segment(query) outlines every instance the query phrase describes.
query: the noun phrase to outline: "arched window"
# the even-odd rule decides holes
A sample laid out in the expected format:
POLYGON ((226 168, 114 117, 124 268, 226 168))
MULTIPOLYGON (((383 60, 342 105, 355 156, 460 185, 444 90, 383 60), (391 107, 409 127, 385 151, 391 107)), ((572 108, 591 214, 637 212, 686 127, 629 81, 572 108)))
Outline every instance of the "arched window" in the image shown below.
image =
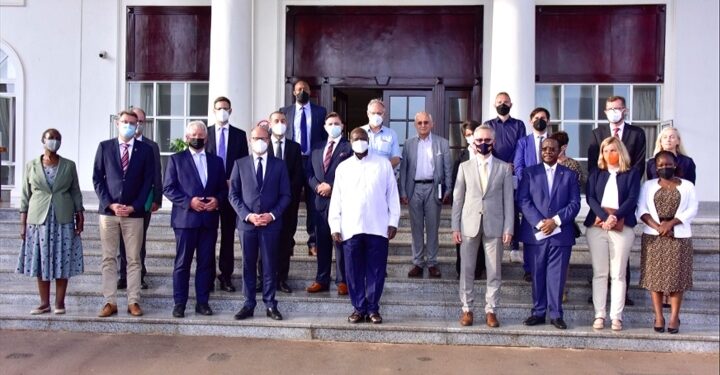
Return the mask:
POLYGON ((14 54, 4 43, 0 43, 0 145, 3 151, 0 155, 1 160, 0 175, 0 184, 3 188, 15 186, 16 158, 16 141, 18 98, 22 81, 19 66, 16 66, 14 54))

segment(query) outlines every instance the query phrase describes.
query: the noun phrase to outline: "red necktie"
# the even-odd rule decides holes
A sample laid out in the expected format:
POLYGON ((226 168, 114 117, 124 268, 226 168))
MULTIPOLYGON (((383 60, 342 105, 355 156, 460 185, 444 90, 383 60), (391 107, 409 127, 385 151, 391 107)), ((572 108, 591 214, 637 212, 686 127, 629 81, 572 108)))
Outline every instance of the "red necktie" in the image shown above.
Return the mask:
POLYGON ((330 141, 326 152, 324 156, 323 163, 324 172, 327 172, 328 169, 330 164, 331 158, 333 153, 333 149, 334 141, 330 141))
POLYGON ((124 173, 126 172, 129 164, 129 155, 128 150, 129 144, 125 143, 122 143, 121 146, 122 151, 121 154, 121 166, 124 173))
POLYGON ((619 139, 620 138, 619 135, 620 128, 619 127, 615 127, 613 130, 613 136, 619 139))

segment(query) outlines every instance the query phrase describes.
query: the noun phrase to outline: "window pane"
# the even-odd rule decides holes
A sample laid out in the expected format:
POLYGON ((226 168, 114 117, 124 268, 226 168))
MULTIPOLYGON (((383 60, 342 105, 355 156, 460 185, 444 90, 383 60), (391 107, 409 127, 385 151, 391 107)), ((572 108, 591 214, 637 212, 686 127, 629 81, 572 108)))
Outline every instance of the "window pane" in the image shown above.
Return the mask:
POLYGON ((10 93, 10 94, 14 93, 15 89, 14 91, 15 86, 14 84, 6 83, 0 83, 0 93, 10 93))
POLYGON ((642 128, 645 134, 646 138, 646 154, 645 158, 648 159, 654 157, 654 150, 660 128, 658 122, 653 124, 635 124, 642 128))
MULTIPOLYGON (((630 91, 630 85, 600 85, 598 88, 598 93, 599 93, 597 102, 598 104, 597 110, 598 120, 606 120, 606 116, 604 113, 606 101, 608 97, 613 96, 622 96, 627 100, 629 97, 630 91)), ((627 102, 626 106, 630 104, 627 102)))
POLYGON ((557 85, 536 85, 536 103, 538 107, 543 107, 549 110, 550 112, 551 119, 560 119, 560 98, 561 86, 557 85))
POLYGON ((15 110, 15 98, 10 98, 4 97, 0 99, 0 146, 8 148, 6 152, 0 154, 1 160, 6 161, 14 161, 14 151, 15 141, 14 137, 15 129, 15 120, 14 116, 15 110))
POLYGON ((146 112, 146 116, 153 116, 153 83, 128 83, 128 107, 140 107, 146 112))
POLYGON ((408 119, 412 119, 414 122, 414 117, 416 113, 420 112, 425 111, 425 96, 411 96, 409 98, 408 119))
POLYGON ((157 116, 183 116, 184 112, 184 83, 162 83, 157 85, 158 89, 157 98, 157 116))
POLYGON ((587 158, 587 151, 592 137, 593 123, 564 122, 564 131, 568 133, 569 142, 566 154, 572 158, 587 158))
POLYGON ((408 129, 407 136, 406 138, 402 139, 401 137, 400 142, 400 143, 404 144, 404 140, 410 138, 417 136, 417 130, 415 127, 414 121, 408 121, 407 124, 408 129))
POLYGON ((565 85, 564 100, 564 119, 569 119, 592 120, 594 112, 594 86, 588 85, 565 85))
POLYGON ((659 86, 633 86, 633 104, 631 108, 632 118, 634 120, 655 121, 659 120, 660 105, 659 94, 659 86))
POLYGON ((0 183, 2 185, 14 185, 14 173, 15 167, 13 166, 2 165, 0 168, 0 172, 1 176, 0 183))
POLYGON ((155 131, 154 126, 154 120, 146 117, 145 124, 144 122, 143 128, 143 132, 142 130, 143 137, 146 137, 152 140, 154 140, 155 131))
POLYGON ((7 54, 0 48, 0 80, 4 81, 17 79, 17 74, 14 65, 10 63, 10 60, 7 54))
POLYGON ((200 116, 204 117, 207 116, 208 110, 208 83, 193 83, 189 85, 189 93, 190 97, 189 102, 190 103, 189 114, 191 116, 200 116))
POLYGON ((173 152, 170 148, 170 143, 176 139, 184 139, 184 120, 156 120, 157 125, 156 127, 157 135, 154 141, 158 143, 161 152, 173 152))
POLYGON ((394 130, 397 133, 399 142, 401 145, 404 144, 404 140, 406 139, 407 131, 406 126, 407 128, 407 123, 403 121, 404 122, 395 121, 391 121, 390 124, 390 128, 394 130))
POLYGON ((390 119, 407 119, 407 98, 403 96, 390 96, 390 119))
POLYGON ((453 97, 448 99, 448 109, 449 115, 448 122, 463 122, 467 120, 468 104, 468 98, 463 98, 453 97))

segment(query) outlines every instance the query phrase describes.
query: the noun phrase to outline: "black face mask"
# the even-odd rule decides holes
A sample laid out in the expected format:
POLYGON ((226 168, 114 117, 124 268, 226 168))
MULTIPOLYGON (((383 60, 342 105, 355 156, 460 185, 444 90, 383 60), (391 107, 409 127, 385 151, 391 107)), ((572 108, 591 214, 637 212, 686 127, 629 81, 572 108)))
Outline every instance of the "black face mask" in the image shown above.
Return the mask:
POLYGON ((205 139, 203 138, 190 138, 187 144, 194 149, 197 150, 203 149, 205 145, 205 139))
POLYGON ((543 119, 539 119, 533 123, 533 128, 538 131, 542 132, 543 131, 547 128, 547 122, 543 119))
POLYGON ((667 168, 659 168, 657 169, 657 173, 660 178, 666 179, 668 180, 673 178, 675 174, 675 168, 665 167, 667 168))
POLYGON ((303 105, 307 103, 309 100, 309 94, 305 91, 304 90, 302 91, 296 95, 296 98, 297 102, 303 105))
POLYGON ((493 150, 493 146, 492 144, 484 143, 476 143, 475 145, 477 152, 481 154, 482 155, 486 155, 490 154, 493 150))
POLYGON ((509 106, 505 104, 502 104, 496 107, 496 109, 497 113, 501 116, 504 116, 508 114, 510 110, 510 106, 509 106))

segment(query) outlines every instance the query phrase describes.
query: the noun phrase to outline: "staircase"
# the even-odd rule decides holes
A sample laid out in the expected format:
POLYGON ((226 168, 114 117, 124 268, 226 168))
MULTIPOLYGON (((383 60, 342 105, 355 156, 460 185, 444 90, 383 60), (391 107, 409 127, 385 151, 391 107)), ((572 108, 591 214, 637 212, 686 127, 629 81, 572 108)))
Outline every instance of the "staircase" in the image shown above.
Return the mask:
POLYGON ((503 346, 623 350, 669 352, 720 352, 720 220, 715 211, 702 215, 693 222, 694 246, 694 288, 686 293, 681 313, 682 324, 679 334, 656 333, 651 329, 653 318, 649 292, 638 287, 640 250, 640 227, 631 256, 632 282, 628 292, 637 305, 626 307, 623 332, 595 331, 591 328, 593 311, 587 299, 591 292, 590 279, 592 272, 587 244, 583 236, 573 249, 568 280, 569 301, 564 304, 565 318, 569 328, 561 332, 550 325, 530 327, 521 325, 531 310, 531 284, 522 281, 522 265, 510 263, 508 251, 503 262, 503 283, 498 316, 502 327, 494 329, 485 326, 483 316, 485 280, 476 281, 476 326, 464 327, 459 326, 460 305, 455 268, 455 248, 451 238, 448 207, 442 211, 439 261, 443 279, 408 279, 406 275, 411 265, 411 244, 407 211, 403 211, 397 237, 391 241, 386 283, 381 305, 384 324, 348 324, 346 318, 352 310, 348 296, 338 296, 334 287, 328 292, 309 294, 303 290, 314 280, 317 259, 306 255, 305 211, 301 208, 289 283, 293 290, 292 294, 277 293, 279 308, 286 320, 274 321, 262 315, 263 304, 259 301, 256 317, 243 321, 235 321, 232 315, 242 307, 241 250, 237 240, 234 283, 239 290, 235 294, 218 291, 211 294, 210 304, 216 315, 207 317, 194 314, 194 289, 192 276, 187 313, 184 319, 172 318, 172 272, 175 244, 167 207, 154 214, 148 235, 146 264, 150 289, 141 292, 144 317, 134 318, 124 312, 125 298, 123 290, 119 294, 120 315, 102 319, 96 316, 103 302, 100 273, 101 253, 96 205, 87 201, 86 222, 83 237, 85 256, 85 273, 70 280, 66 302, 67 314, 31 316, 28 312, 39 304, 35 279, 14 273, 20 244, 17 206, 5 203, 0 209, 0 329, 64 330, 85 332, 247 337, 285 339, 365 342, 503 346))

